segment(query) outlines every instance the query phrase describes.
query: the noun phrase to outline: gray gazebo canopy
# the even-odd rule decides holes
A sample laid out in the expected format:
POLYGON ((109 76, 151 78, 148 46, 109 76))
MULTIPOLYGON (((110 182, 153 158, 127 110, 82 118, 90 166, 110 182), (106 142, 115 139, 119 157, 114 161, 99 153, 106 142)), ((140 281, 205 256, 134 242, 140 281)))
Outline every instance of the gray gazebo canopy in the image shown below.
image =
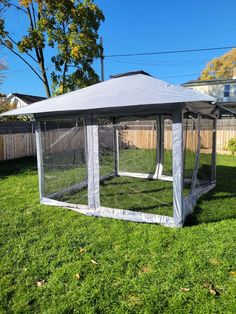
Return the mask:
POLYGON ((113 114, 118 115, 128 111, 132 114, 136 112, 151 112, 156 110, 173 111, 178 110, 180 106, 190 110, 204 114, 208 114, 214 110, 214 106, 215 98, 181 86, 172 85, 148 75, 142 74, 138 72, 134 72, 134 74, 111 79, 91 86, 62 95, 44 100, 23 108, 10 111, 4 115, 28 115, 33 114, 37 116, 69 114, 79 113, 80 114, 113 114))
MULTIPOLYGON (((218 109, 214 98, 196 91, 180 86, 172 85, 151 76, 143 72, 133 72, 78 90, 59 96, 41 101, 20 109, 12 110, 4 115, 32 115, 36 121, 37 151, 41 203, 62 206, 90 215, 123 219, 141 222, 158 223, 168 226, 182 226, 187 215, 190 214, 198 199, 202 194, 207 192, 215 186, 215 154, 216 136, 215 132, 218 109), (44 143, 51 130, 43 131, 42 125, 49 121, 64 121, 68 119, 74 120, 83 119, 82 124, 73 128, 73 132, 80 132, 80 141, 83 127, 85 131, 83 141, 85 158, 86 180, 81 182, 78 177, 78 182, 69 187, 56 191, 50 195, 45 192, 44 177, 47 170, 44 159, 44 154, 47 149, 44 143), (123 175, 137 178, 169 181, 173 183, 173 217, 163 215, 146 213, 138 211, 107 207, 103 207, 100 203, 100 182, 110 177, 124 176, 123 175), (119 123, 136 119, 143 120, 147 119, 155 121, 155 129, 157 133, 157 161, 155 173, 147 173, 125 172, 119 169, 119 133, 116 128, 119 123), (201 125, 200 121, 201 117, 211 120, 212 140, 212 152, 211 176, 210 181, 200 184, 197 176, 198 172, 201 144, 201 125), (184 196, 183 186, 185 181, 184 174, 184 126, 186 121, 191 119, 195 121, 193 129, 196 133, 198 141, 194 152, 195 156, 194 167, 190 180, 191 187, 188 194, 184 196), (99 129, 101 119, 110 119, 110 123, 107 129, 107 136, 113 136, 114 145, 111 149, 114 160, 112 172, 102 176, 99 172, 100 155, 99 129), (166 176, 162 174, 164 145, 164 129, 163 122, 167 115, 172 124, 172 176, 166 176), (76 202, 67 202, 59 200, 59 195, 79 190, 87 188, 88 204, 80 204, 76 202)), ((64 137, 60 135, 57 139, 51 140, 50 149, 64 137)), ((53 154, 66 153, 66 149, 62 147, 53 154)), ((69 136, 67 131, 65 136, 69 136)))

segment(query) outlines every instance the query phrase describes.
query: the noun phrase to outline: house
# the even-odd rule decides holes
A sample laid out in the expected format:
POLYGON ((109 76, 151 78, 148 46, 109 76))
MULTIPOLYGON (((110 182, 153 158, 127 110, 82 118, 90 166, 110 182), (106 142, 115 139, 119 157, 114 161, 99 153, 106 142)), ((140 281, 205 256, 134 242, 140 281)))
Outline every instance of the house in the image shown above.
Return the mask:
POLYGON ((202 93, 210 95, 216 98, 217 98, 219 105, 222 105, 228 109, 233 110, 236 114, 236 70, 234 70, 233 75, 231 79, 225 79, 203 80, 194 80, 184 83, 183 86, 186 87, 202 92, 202 93))
POLYGON ((12 93, 8 95, 7 94, 6 100, 9 104, 17 106, 15 107, 17 108, 21 108, 33 103, 46 99, 46 97, 45 97, 30 95, 16 93, 12 93))

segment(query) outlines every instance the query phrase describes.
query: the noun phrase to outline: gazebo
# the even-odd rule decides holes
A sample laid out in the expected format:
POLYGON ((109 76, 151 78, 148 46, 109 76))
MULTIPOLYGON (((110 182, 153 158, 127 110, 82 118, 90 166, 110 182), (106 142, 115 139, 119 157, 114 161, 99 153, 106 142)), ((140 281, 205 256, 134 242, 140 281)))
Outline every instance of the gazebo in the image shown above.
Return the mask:
POLYGON ((41 101, 28 106, 5 113, 5 115, 29 115, 35 118, 40 198, 41 203, 69 208, 87 215, 107 217, 139 222, 156 223, 172 227, 182 227, 185 219, 192 211, 199 197, 214 188, 216 183, 216 121, 219 111, 214 98, 181 86, 172 85, 153 77, 142 71, 137 71, 114 76, 109 80, 59 96, 41 101))

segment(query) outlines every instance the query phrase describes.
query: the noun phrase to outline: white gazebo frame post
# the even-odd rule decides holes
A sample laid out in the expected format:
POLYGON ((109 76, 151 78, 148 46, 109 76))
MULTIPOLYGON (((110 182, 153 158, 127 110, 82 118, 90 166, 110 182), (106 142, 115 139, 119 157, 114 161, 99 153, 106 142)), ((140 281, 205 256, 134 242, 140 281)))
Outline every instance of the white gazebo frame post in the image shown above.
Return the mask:
POLYGON ((173 184, 173 208, 174 222, 176 226, 182 226, 184 222, 183 201, 184 198, 183 193, 184 176, 183 163, 184 158, 183 143, 183 114, 182 110, 179 110, 172 113, 173 120, 172 125, 172 162, 173 184))
POLYGON ((92 115, 86 118, 87 139, 86 143, 88 155, 87 162, 88 187, 88 206, 96 213, 100 206, 100 202, 99 187, 100 183, 99 176, 99 154, 98 131, 98 127, 97 120, 96 116, 92 115))
POLYGON ((41 122, 38 120, 36 120, 35 123, 35 130, 36 148, 37 161, 38 173, 39 191, 40 201, 42 201, 44 196, 44 174, 43 159, 42 146, 41 127, 41 122))

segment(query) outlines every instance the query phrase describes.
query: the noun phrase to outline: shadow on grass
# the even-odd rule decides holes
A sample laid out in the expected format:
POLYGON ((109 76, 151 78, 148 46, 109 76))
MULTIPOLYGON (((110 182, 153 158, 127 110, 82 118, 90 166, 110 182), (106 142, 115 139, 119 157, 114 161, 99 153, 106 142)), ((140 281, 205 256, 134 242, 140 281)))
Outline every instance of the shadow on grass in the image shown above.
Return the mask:
POLYGON ((130 207, 129 210, 137 212, 141 212, 143 211, 147 213, 151 210, 154 209, 158 210, 159 209, 163 208, 168 207, 168 208, 173 206, 172 202, 168 202, 170 203, 157 203, 156 205, 148 206, 139 206, 141 207, 136 206, 134 207, 130 207))
POLYGON ((193 214, 187 217, 185 225, 190 226, 197 225, 202 223, 217 222, 223 220, 232 219, 236 219, 236 167, 217 166, 217 179, 216 188, 204 196, 198 201, 197 205, 194 210, 193 214))
POLYGON ((9 177, 7 176, 15 175, 19 173, 23 174, 24 173, 30 174, 28 173, 32 171, 37 171, 37 162, 36 157, 23 157, 25 158, 20 158, 12 160, 0 161, 0 178, 9 177))
MULTIPOLYGON (((168 187, 163 187, 165 188, 161 188, 146 190, 139 190, 137 189, 136 191, 132 190, 127 191, 119 192, 116 191, 115 196, 121 196, 123 195, 127 197, 129 195, 137 195, 158 193, 158 192, 166 190, 170 190, 170 188, 168 187)), ((106 193, 106 197, 114 196, 114 193, 106 193)))

